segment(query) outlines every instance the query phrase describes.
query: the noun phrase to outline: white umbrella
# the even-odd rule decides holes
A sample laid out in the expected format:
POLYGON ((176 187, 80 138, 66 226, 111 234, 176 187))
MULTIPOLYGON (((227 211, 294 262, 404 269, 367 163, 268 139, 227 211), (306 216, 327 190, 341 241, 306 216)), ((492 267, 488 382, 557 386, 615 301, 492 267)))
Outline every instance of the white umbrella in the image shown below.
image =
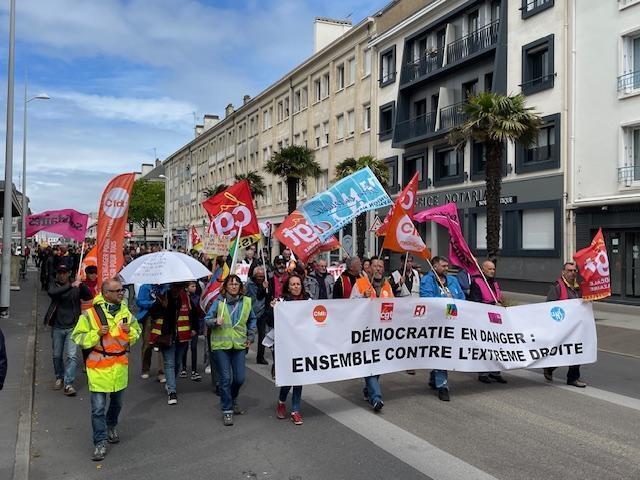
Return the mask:
POLYGON ((185 282, 208 276, 213 273, 198 261, 188 255, 176 252, 166 251, 153 253, 144 255, 136 259, 121 270, 119 274, 122 278, 125 284, 163 284, 177 282, 185 282))

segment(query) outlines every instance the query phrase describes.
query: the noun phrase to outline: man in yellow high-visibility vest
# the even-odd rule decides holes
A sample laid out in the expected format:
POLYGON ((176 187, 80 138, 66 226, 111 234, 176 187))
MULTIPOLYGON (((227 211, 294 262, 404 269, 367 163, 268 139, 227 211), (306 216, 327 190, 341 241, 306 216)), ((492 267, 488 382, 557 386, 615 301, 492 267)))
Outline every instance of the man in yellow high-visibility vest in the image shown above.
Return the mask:
POLYGON ((72 333, 72 340, 83 349, 90 349, 86 362, 88 381, 91 398, 92 420, 94 451, 92 458, 95 461, 103 460, 107 450, 107 443, 119 443, 119 436, 117 430, 118 418, 122 405, 122 397, 128 383, 128 363, 129 347, 137 341, 142 331, 136 319, 130 312, 126 304, 122 302, 124 291, 121 283, 116 279, 107 279, 102 285, 101 293, 94 298, 93 307, 83 312, 72 333), (107 410, 107 397, 110 393, 110 402, 107 410))

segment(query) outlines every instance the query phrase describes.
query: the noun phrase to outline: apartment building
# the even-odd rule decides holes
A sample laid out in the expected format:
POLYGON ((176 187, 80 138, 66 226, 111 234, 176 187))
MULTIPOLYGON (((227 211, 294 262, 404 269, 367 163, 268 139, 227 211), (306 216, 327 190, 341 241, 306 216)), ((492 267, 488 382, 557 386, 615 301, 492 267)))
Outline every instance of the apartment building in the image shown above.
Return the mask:
POLYGON ((602 227, 608 251, 612 284, 613 301, 634 304, 640 304, 640 0, 573 1, 572 23, 576 24, 572 37, 575 53, 573 74, 575 86, 572 96, 573 127, 571 133, 571 159, 567 214, 571 222, 571 242, 577 249, 588 245, 598 228, 602 227))
MULTIPOLYGON (((374 50, 374 72, 378 78, 378 87, 374 97, 377 105, 374 122, 378 130, 377 157, 386 161, 393 181, 391 188, 395 194, 416 172, 420 175, 416 211, 454 201, 463 219, 465 237, 479 259, 486 255, 486 228, 484 172, 485 154, 483 145, 472 143, 457 151, 448 141, 448 132, 465 120, 462 106, 470 95, 482 91, 505 93, 523 92, 545 121, 536 146, 526 149, 519 145, 505 145, 503 171, 501 256, 498 274, 505 288, 543 292, 556 276, 563 257, 563 195, 564 189, 562 136, 566 86, 566 9, 563 3, 546 0, 521 1, 491 0, 438 0, 421 4, 422 8, 401 22, 384 30, 378 24, 378 35, 369 43, 374 50)), ((449 235, 444 228, 432 223, 418 226, 434 253, 447 255, 449 235)))
MULTIPOLYGON (((203 189, 221 184, 233 184, 235 174, 257 171, 264 176, 267 188, 264 198, 255 199, 259 219, 277 226, 287 215, 287 185, 280 179, 271 176, 262 169, 274 152, 293 144, 306 146, 312 149, 323 170, 321 177, 301 185, 298 194, 299 203, 327 187, 334 179, 335 165, 346 158, 368 155, 372 152, 371 114, 371 54, 367 45, 373 31, 373 18, 367 18, 353 27, 350 22, 319 18, 315 22, 316 51, 310 58, 253 98, 246 95, 240 108, 228 105, 223 119, 206 115, 202 126, 197 127, 197 137, 166 159, 168 228, 173 238, 179 241, 186 240, 186 231, 191 226, 201 227, 206 224, 205 213, 200 205, 203 189)), ((355 244, 354 229, 348 226, 339 236, 347 236, 345 244, 355 244)))

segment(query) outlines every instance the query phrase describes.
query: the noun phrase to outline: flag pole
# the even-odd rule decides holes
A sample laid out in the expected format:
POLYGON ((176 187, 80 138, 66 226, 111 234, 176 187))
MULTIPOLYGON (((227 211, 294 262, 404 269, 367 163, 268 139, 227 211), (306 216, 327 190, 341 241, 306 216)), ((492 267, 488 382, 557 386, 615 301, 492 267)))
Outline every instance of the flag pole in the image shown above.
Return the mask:
POLYGON ((81 269, 85 251, 85 240, 83 240, 82 245, 81 253, 79 261, 78 270, 76 276, 76 278, 79 278, 80 276, 81 269))
POLYGON ((408 259, 409 252, 407 250, 405 257, 404 265, 403 270, 403 279, 406 275, 406 271, 408 259))
MULTIPOLYGON (((262 234, 261 237, 259 241, 258 242, 258 246, 260 249, 260 253, 262 261, 262 266, 265 273, 265 280, 266 278, 266 268, 267 268, 264 256, 264 248, 262 244, 261 244, 263 240, 264 236, 262 234)), ((268 283, 267 281, 267 286, 265 290, 267 294, 268 292, 268 283)))
POLYGON ((491 288, 485 275, 475 256, 471 255, 480 273, 496 304, 500 303, 496 297, 496 296, 492 288, 491 288))

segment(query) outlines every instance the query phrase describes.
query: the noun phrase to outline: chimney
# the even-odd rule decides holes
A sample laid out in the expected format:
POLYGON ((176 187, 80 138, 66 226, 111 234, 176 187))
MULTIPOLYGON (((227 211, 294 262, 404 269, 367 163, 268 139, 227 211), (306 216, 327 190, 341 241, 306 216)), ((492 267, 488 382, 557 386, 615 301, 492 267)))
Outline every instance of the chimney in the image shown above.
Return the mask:
POLYGON ((339 20, 322 17, 316 17, 314 21, 314 54, 318 52, 340 37, 352 28, 352 22, 349 20, 339 20))
POLYGON ((153 166, 152 164, 144 163, 141 166, 141 177, 143 177, 149 174, 153 168, 153 166))
POLYGON ((162 161, 158 158, 156 158, 155 163, 155 165, 156 167, 162 164, 162 161))
POLYGON ((205 131, 211 128, 220 122, 219 116, 217 115, 205 114, 204 117, 204 131, 205 131))
POLYGON ((195 127, 195 131, 196 137, 202 134, 204 130, 204 125, 200 124, 197 124, 195 127))
POLYGON ((234 113, 234 109, 233 104, 231 104, 231 103, 227 105, 225 109, 225 118, 229 116, 234 113))
POLYGON ((249 95, 244 95, 243 98, 243 105, 245 105, 251 100, 251 96, 249 95))

